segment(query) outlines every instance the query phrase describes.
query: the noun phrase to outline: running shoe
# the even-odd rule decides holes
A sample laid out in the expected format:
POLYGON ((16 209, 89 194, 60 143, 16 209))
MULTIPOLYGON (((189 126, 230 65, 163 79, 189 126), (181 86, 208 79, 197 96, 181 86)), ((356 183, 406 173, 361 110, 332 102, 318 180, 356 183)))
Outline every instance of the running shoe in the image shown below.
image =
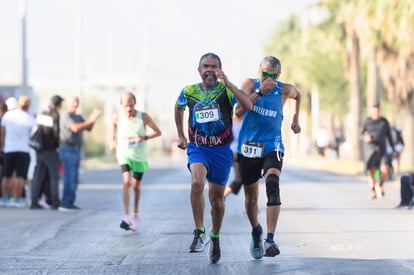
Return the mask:
POLYGON ((395 207, 393 208, 396 209, 409 209, 409 205, 401 204, 400 204, 395 207))
POLYGON ((383 198, 385 195, 384 186, 382 185, 378 186, 375 186, 376 194, 378 198, 383 198))
POLYGON ((377 198, 377 194, 376 191, 372 190, 374 191, 371 191, 370 195, 370 199, 372 200, 377 198))
POLYGON ((131 218, 131 222, 130 229, 133 231, 137 231, 139 227, 140 219, 138 215, 134 215, 132 219, 131 218))
POLYGON ((81 208, 73 204, 69 206, 70 209, 75 210, 80 210, 81 208))
POLYGON ((3 207, 9 207, 10 205, 10 200, 7 198, 1 198, 0 202, 0 206, 3 207))
POLYGON ((42 200, 39 200, 37 204, 41 206, 42 208, 46 209, 50 209, 51 207, 44 199, 40 199, 42 200))
POLYGON ((205 243, 205 237, 206 239, 205 233, 200 231, 200 230, 197 229, 193 231, 194 236, 193 241, 189 248, 189 252, 200 252, 204 251, 205 243))
POLYGON ((264 243, 265 252, 264 256, 269 257, 274 257, 280 254, 280 251, 278 245, 272 240, 268 240, 266 239, 264 243))
POLYGON ((131 230, 131 222, 127 216, 123 218, 120 224, 120 228, 121 228, 128 231, 129 230, 131 230))
POLYGON ((12 196, 9 200, 9 204, 8 207, 15 207, 15 203, 16 199, 13 197, 12 196))
MULTIPOLYGON (((260 259, 263 257, 264 251, 262 240, 262 233, 258 234, 254 234, 252 231, 252 240, 250 248, 250 250, 252 257, 256 259, 260 259)), ((262 231, 261 229, 260 231, 262 231)))
POLYGON ((76 210, 69 206, 59 206, 58 209, 58 211, 63 212, 72 212, 76 210))
POLYGON ((380 185, 379 188, 381 197, 385 197, 385 190, 383 185, 380 185))
POLYGON ((18 198, 16 199, 14 199, 12 203, 11 201, 11 206, 14 207, 18 208, 22 208, 26 207, 26 203, 24 199, 18 198))
POLYGON ((210 244, 209 257, 210 262, 213 264, 217 263, 219 261, 221 254, 219 240, 219 238, 211 238, 210 244))

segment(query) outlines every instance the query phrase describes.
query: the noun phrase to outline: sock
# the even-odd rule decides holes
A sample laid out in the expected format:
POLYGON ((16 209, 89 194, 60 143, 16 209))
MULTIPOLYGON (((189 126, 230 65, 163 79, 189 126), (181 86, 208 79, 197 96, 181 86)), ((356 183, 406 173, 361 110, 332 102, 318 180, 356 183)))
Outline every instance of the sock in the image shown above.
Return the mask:
POLYGON ((252 234, 257 235, 263 234, 262 233, 262 229, 260 225, 260 223, 258 226, 252 229, 252 234))
POLYGON ((267 238, 266 239, 270 241, 272 241, 274 237, 274 234, 272 233, 267 233, 267 238))
POLYGON ((205 233, 205 227, 203 226, 198 228, 197 229, 197 230, 203 233, 205 233))
POLYGON ((219 238, 220 234, 215 234, 211 232, 210 235, 211 238, 219 238))

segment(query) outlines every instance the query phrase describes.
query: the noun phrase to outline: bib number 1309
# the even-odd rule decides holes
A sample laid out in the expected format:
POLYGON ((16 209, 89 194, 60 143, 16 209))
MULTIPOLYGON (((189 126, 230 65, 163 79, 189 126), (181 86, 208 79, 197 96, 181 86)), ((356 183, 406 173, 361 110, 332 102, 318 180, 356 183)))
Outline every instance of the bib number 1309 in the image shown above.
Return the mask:
POLYGON ((263 157, 263 153, 264 145, 260 143, 250 142, 246 142, 242 145, 241 149, 242 153, 243 156, 251 158, 259 158, 263 157))

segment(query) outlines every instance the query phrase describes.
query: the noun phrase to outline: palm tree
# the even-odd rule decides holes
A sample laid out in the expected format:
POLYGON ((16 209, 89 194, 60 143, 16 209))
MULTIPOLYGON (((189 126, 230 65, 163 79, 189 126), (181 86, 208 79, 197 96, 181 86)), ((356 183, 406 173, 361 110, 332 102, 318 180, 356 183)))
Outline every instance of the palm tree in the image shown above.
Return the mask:
POLYGON ((344 61, 341 57, 344 53, 343 49, 337 41, 335 35, 326 36, 326 28, 332 29, 329 24, 316 27, 310 24, 304 25, 297 16, 292 16, 282 23, 278 24, 273 36, 266 48, 266 54, 280 56, 282 60, 282 78, 288 82, 293 82, 301 89, 303 101, 302 109, 306 115, 307 121, 304 133, 311 140, 316 138, 319 122, 323 122, 325 127, 336 128, 342 129, 342 118, 348 112, 348 108, 342 103, 348 101, 347 84, 344 78, 344 61), (315 104, 315 90, 318 95, 318 104, 315 104), (321 113, 320 121, 313 114, 321 113), (292 47, 292 41, 296 41, 295 47, 292 47))
POLYGON ((376 23, 380 26, 378 34, 379 38, 378 53, 377 59, 381 69, 380 74, 385 87, 387 90, 387 95, 393 104, 395 112, 402 111, 405 119, 403 133, 406 141, 406 147, 405 152, 402 156, 402 163, 410 166, 414 166, 414 146, 412 141, 414 140, 414 45, 412 41, 414 34, 414 6, 410 0, 398 0, 394 1, 380 0, 377 9, 376 18, 376 23))
POLYGON ((328 21, 333 22, 342 29, 345 36, 346 50, 346 71, 350 86, 349 115, 349 123, 347 123, 352 126, 347 128, 347 136, 351 147, 350 158, 354 160, 361 160, 362 156, 362 147, 360 137, 360 128, 362 113, 362 88, 360 76, 360 50, 357 21, 359 12, 353 0, 338 1, 334 0, 322 0, 318 3, 318 7, 325 9, 328 13, 328 21))

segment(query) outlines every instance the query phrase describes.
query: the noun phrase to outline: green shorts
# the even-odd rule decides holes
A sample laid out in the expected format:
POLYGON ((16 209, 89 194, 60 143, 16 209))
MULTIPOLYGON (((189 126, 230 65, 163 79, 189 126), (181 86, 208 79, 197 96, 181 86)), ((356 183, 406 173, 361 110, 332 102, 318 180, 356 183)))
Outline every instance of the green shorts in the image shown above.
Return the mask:
POLYGON ((146 161, 135 161, 127 159, 120 164, 121 166, 126 165, 128 165, 129 166, 131 171, 137 173, 143 173, 147 171, 148 169, 148 162, 146 161))

